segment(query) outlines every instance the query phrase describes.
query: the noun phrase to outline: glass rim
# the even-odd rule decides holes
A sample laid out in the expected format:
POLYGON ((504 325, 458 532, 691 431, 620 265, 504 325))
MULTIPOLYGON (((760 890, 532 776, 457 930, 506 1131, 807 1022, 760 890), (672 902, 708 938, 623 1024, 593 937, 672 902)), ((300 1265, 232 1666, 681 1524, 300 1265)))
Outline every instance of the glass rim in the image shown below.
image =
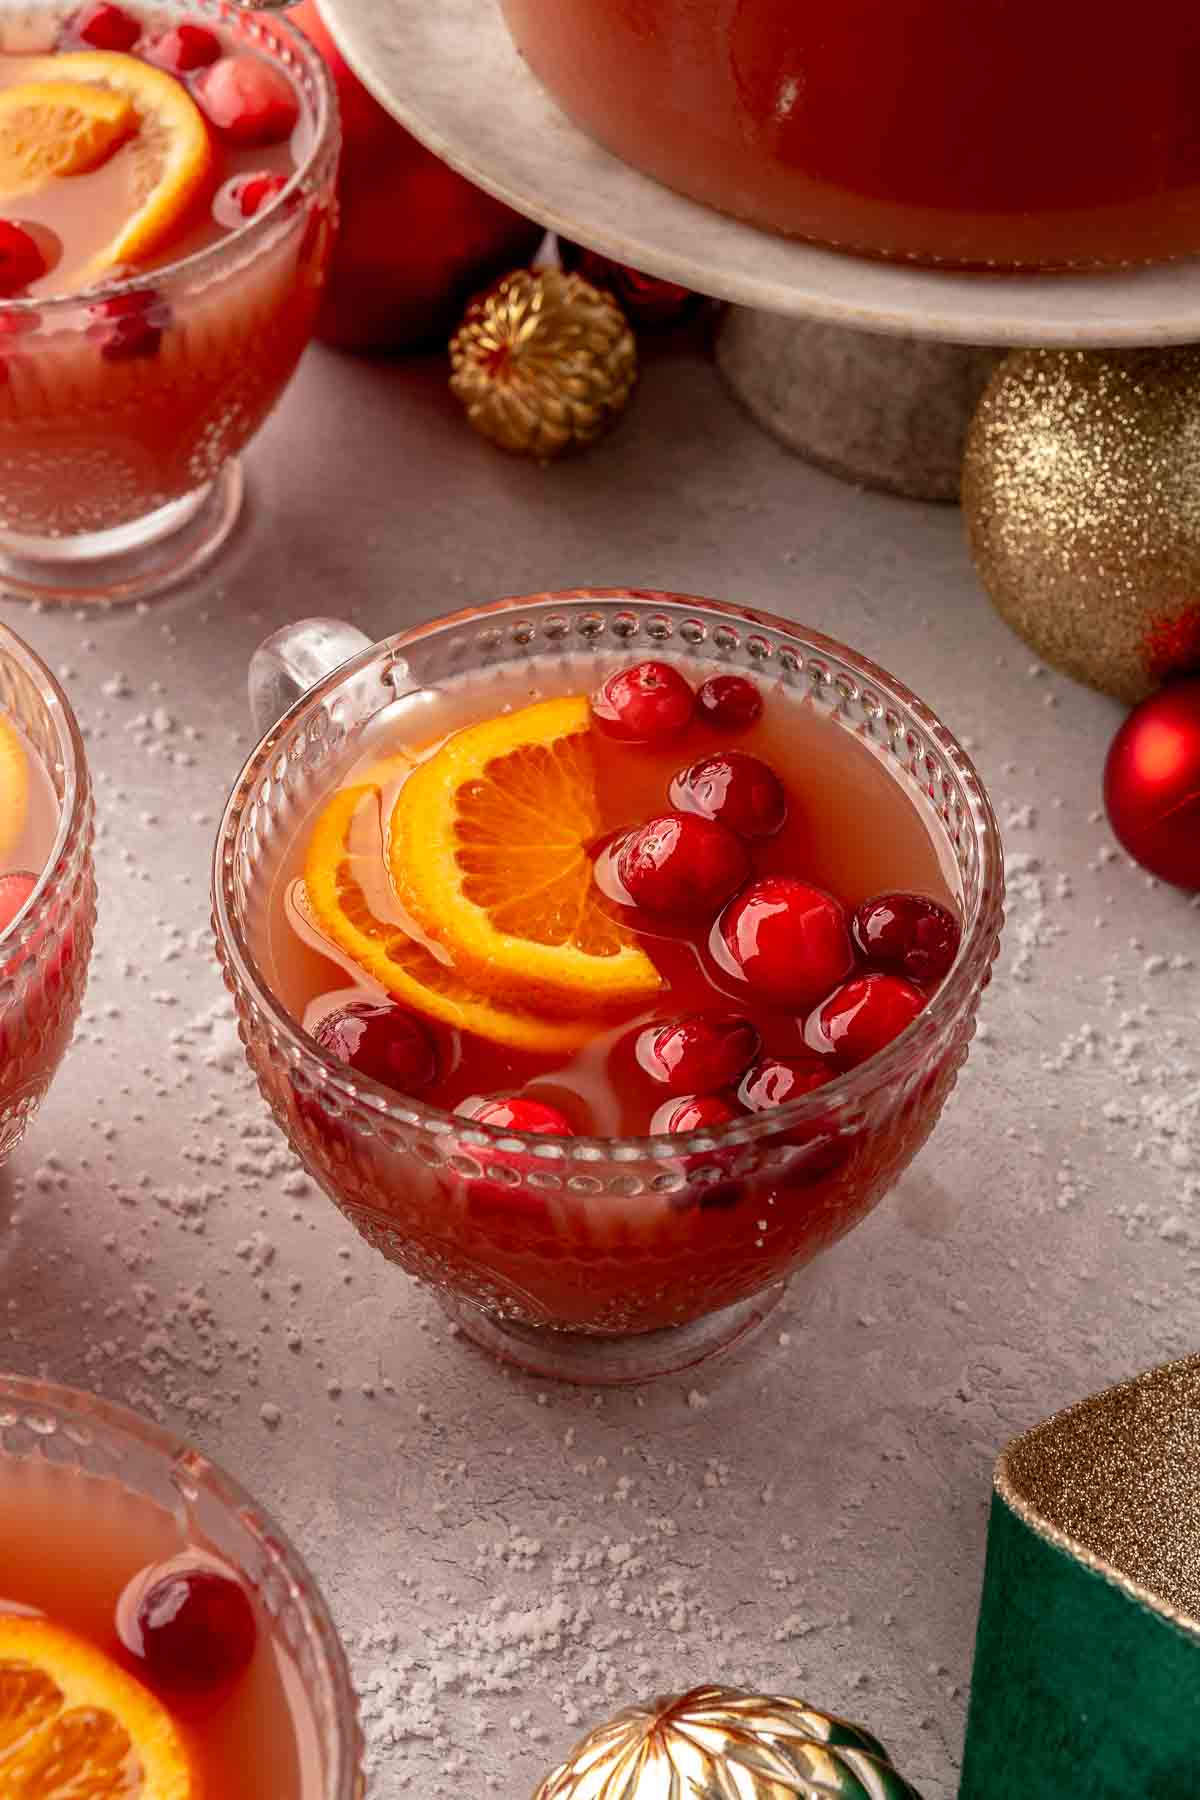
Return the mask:
POLYGON ((529 595, 516 595, 443 614, 380 639, 334 669, 303 693, 261 738, 239 772, 222 814, 214 850, 212 883, 213 923, 217 941, 237 977, 286 1044, 289 1063, 315 1067, 321 1085, 396 1122, 454 1138, 463 1146, 522 1152, 542 1161, 672 1161, 686 1155, 757 1142, 863 1102, 944 1033, 972 1005, 988 976, 1003 919, 1004 869, 1000 829, 984 783, 959 741, 908 687, 870 659, 824 633, 766 611, 708 597, 631 587, 566 589, 529 595), (482 1123, 397 1091, 358 1073, 316 1043, 273 994, 231 905, 233 846, 255 784, 276 743, 327 697, 375 663, 445 629, 524 609, 541 612, 577 602, 681 606, 773 631, 841 661, 920 725, 952 765, 965 793, 980 864, 975 909, 965 922, 955 963, 924 1009, 886 1049, 814 1090, 774 1109, 689 1133, 616 1136, 534 1134, 482 1123))
POLYGON ((38 690, 55 725, 64 778, 64 790, 53 844, 29 897, 10 931, 0 929, 0 963, 11 944, 19 944, 24 934, 22 927, 36 928, 36 919, 42 902, 71 872, 75 850, 86 827, 91 793, 86 753, 78 720, 65 690, 41 657, 11 627, 0 621, 0 659, 7 658, 19 665, 38 690))
MULTIPOLYGON (((160 1456, 191 1479, 202 1481, 221 1506, 251 1531, 265 1555, 284 1576, 291 1596, 299 1601, 306 1635, 328 1678, 337 1725, 337 1759, 325 1800, 354 1800, 362 1761, 363 1743, 356 1695, 345 1651, 327 1603, 306 1561, 276 1519, 225 1467, 184 1438, 122 1404, 66 1384, 0 1371, 0 1430, 4 1425, 4 1402, 13 1401, 35 1408, 39 1405, 67 1414, 82 1425, 97 1424, 116 1439, 132 1440, 160 1456)), ((0 1449, 0 1465, 7 1454, 0 1449)))
MULTIPOLYGON (((54 317, 77 307, 136 292, 157 280, 163 282, 206 272, 235 249, 252 248, 286 217, 288 201, 338 145, 340 138, 340 114, 331 72, 316 45, 298 27, 274 12, 266 14, 251 13, 260 22, 268 18, 270 31, 278 32, 300 57, 318 90, 319 100, 309 152, 289 178, 287 184, 262 212, 211 243, 182 257, 153 265, 145 270, 61 294, 44 297, 28 296, 2 300, 0 311, 18 316, 54 317)), ((229 0, 166 0, 185 14, 203 15, 212 7, 231 12, 235 17, 251 10, 229 0)))

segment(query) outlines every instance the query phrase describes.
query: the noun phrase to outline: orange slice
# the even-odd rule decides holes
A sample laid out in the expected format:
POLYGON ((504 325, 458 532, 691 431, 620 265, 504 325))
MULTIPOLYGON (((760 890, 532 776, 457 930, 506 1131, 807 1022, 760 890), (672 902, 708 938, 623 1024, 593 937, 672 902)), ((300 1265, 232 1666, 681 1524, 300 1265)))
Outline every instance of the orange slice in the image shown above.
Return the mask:
POLYGON ((0 712, 0 865, 17 843, 24 830, 29 807, 29 773, 27 756, 21 740, 10 721, 0 712))
POLYGON ((444 945, 458 971, 501 998, 543 1011, 595 1013, 647 1002, 662 986, 660 974, 631 934, 608 910, 595 883, 588 847, 602 832, 587 700, 579 696, 543 701, 458 732, 415 770, 401 789, 391 819, 390 864, 395 892, 429 938, 444 945))
POLYGON ((181 83, 169 74, 125 53, 89 51, 28 59, 23 69, 29 82, 87 84, 131 104, 137 128, 127 147, 133 168, 129 212, 116 235, 82 272, 81 282, 95 281, 118 264, 138 264, 154 254, 180 226, 208 179, 213 154, 203 114, 181 83))
POLYGON ((104 1654, 69 1631, 37 1617, 0 1615, 0 1794, 7 1800, 200 1800, 200 1789, 181 1737, 169 1713, 151 1693, 104 1654))
POLYGON ((328 939, 400 1001, 427 1016, 512 1048, 547 1054, 565 1053, 579 1047, 589 1035, 587 1028, 539 1018, 530 1013, 493 1004, 485 993, 470 987, 450 964, 441 960, 399 924, 380 915, 368 899, 373 885, 388 879, 383 859, 383 788, 371 781, 340 791, 321 813, 306 854, 305 885, 314 917, 328 939))
POLYGON ((128 95, 81 81, 56 80, 23 82, 0 91, 0 198, 9 198, 40 189, 53 179, 85 173, 103 163, 138 127, 138 116, 128 95))

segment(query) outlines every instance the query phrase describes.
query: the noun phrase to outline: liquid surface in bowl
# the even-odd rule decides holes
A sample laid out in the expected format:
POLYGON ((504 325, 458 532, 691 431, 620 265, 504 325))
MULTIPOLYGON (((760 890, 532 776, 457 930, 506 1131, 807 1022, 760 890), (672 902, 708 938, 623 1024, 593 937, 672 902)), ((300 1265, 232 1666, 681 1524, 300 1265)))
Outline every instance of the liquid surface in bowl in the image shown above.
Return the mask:
POLYGON ((314 1730, 297 1669, 253 1590, 203 1545, 192 1541, 182 1518, 115 1481, 32 1458, 0 1456, 0 1717, 0 1792, 9 1800, 138 1800, 147 1792, 180 1800, 318 1800, 322 1791, 314 1730), (182 1605, 184 1589, 166 1584, 205 1575, 182 1605), (60 1731, 57 1766, 47 1753, 55 1729, 60 1731), (143 1785, 152 1769, 164 1785, 143 1785))

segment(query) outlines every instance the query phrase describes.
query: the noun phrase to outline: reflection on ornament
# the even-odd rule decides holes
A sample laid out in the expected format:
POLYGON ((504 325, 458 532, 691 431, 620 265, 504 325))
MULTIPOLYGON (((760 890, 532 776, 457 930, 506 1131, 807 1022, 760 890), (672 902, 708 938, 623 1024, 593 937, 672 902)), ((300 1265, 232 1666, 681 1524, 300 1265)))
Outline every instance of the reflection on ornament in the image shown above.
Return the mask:
POLYGON ((1188 888, 1200 888, 1200 681, 1199 677, 1172 683, 1137 707, 1121 727, 1110 749, 1105 768, 1104 797, 1112 830, 1127 852, 1141 865, 1164 880, 1188 888))
POLYGON ((991 380, 971 428, 964 467, 962 498, 970 542, 981 579, 1001 615, 1041 657, 1070 675, 1128 702, 1139 700, 1172 676, 1200 669, 1200 349, 1106 351, 1024 351, 1009 356, 991 380))
POLYGON ((579 274, 593 285, 614 295, 634 327, 653 330, 669 328, 697 311, 703 303, 703 296, 675 283, 647 274, 560 237, 557 241, 560 259, 565 270, 579 274))
POLYGON ((630 327, 615 301, 576 275, 549 269, 516 271, 471 303, 450 346, 452 391, 463 404, 472 427, 502 448, 546 460, 595 440, 610 426, 627 402, 637 374, 636 346, 630 327))
POLYGON ((765 1800, 921 1800, 915 1789, 897 1773, 882 1745, 864 1729, 791 1698, 753 1694, 730 1688, 703 1686, 677 1697, 659 1698, 649 1705, 630 1707, 586 1736, 538 1789, 534 1800, 765 1800))

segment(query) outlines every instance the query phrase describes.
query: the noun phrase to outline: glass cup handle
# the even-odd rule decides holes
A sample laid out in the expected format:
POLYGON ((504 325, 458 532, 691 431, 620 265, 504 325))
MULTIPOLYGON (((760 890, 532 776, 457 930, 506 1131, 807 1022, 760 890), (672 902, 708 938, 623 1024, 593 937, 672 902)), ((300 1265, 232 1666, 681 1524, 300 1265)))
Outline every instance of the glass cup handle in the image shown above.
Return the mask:
POLYGON ((285 627, 268 637, 253 654, 248 673, 248 695, 251 715, 256 729, 264 735, 299 697, 341 664, 371 648, 371 640, 357 628, 338 620, 316 616, 285 627))

